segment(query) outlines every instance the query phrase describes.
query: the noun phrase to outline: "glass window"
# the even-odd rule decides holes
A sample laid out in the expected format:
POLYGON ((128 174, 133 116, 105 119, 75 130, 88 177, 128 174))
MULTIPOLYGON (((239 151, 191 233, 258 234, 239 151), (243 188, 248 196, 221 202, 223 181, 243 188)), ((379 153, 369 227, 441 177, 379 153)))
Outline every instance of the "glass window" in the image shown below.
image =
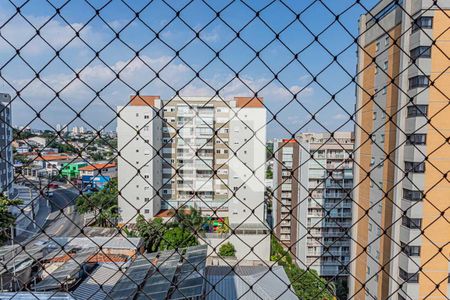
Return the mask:
POLYGON ((426 172, 425 171, 425 162, 413 162, 405 161, 405 172, 422 173, 426 172))
POLYGON ((413 60, 415 60, 419 58, 430 58, 431 56, 431 47, 429 46, 420 46, 415 48, 410 51, 410 58, 413 60))
POLYGON ((407 134, 406 144, 415 145, 425 145, 426 143, 426 134, 409 134, 408 136, 407 134))
POLYGON ((412 25, 412 34, 420 29, 432 29, 433 17, 426 16, 422 16, 414 20, 414 21, 412 25))
POLYGON ((429 85, 429 76, 423 75, 417 75, 419 76, 415 76, 409 79, 409 89, 424 87, 428 87, 429 85))
POLYGON ((428 105, 412 105, 407 107, 407 117, 408 117, 427 116, 427 111, 428 105))
POLYGON ((410 218, 407 216, 403 216, 402 219, 402 225, 408 228, 413 229, 420 229, 421 227, 421 223, 422 219, 418 218, 410 218))
POLYGON ((409 256, 420 256, 420 251, 421 247, 419 246, 414 246, 408 245, 402 242, 401 243, 402 252, 409 256))
POLYGON ((421 201, 423 198, 423 192, 421 191, 415 190, 403 189, 403 198, 407 200, 414 201, 421 201))
POLYGON ((409 273, 404 270, 401 268, 399 268, 399 277, 405 281, 409 283, 418 283, 419 279, 419 274, 418 272, 414 273, 409 273))

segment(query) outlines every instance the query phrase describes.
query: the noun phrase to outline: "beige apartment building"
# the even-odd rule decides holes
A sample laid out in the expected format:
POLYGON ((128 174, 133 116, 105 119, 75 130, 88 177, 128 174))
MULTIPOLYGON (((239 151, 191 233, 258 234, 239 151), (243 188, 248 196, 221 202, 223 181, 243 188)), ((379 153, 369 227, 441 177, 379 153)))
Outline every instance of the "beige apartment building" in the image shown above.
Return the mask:
POLYGON ((446 299, 450 297, 448 278, 450 247, 449 243, 450 229, 449 219, 450 189, 448 174, 450 167, 450 147, 448 141, 450 130, 450 110, 448 103, 450 92, 449 54, 450 50, 450 1, 413 0, 395 1, 382 0, 369 13, 361 17, 358 56, 357 116, 355 130, 355 181, 353 210, 355 226, 352 235, 355 241, 352 245, 352 278, 350 292, 352 299, 446 299))
POLYGON ((350 157, 353 151, 353 132, 335 132, 332 137, 330 133, 305 133, 298 135, 296 139, 284 139, 274 144, 274 169, 273 192, 274 230, 277 237, 285 247, 289 249, 301 267, 315 269, 321 276, 336 280, 347 278, 350 255, 350 229, 352 222, 352 205, 351 192, 353 185, 353 165, 350 157))
MULTIPOLYGON (((270 237, 266 219, 266 212, 264 200, 265 178, 266 109, 261 98, 239 97, 229 100, 216 97, 178 97, 168 100, 161 100, 159 96, 134 96, 126 106, 119 107, 118 130, 118 145, 120 152, 118 163, 118 183, 121 194, 118 199, 122 225, 134 223, 138 212, 147 218, 152 218, 165 211, 177 209, 181 207, 194 207, 201 211, 203 215, 219 219, 226 219, 228 225, 236 232, 229 237, 238 249, 238 256, 268 259, 270 251, 269 243, 270 237), (238 238, 240 234, 245 235, 245 239, 238 238), (249 250, 256 245, 259 250, 249 250)), ((222 240, 211 234, 205 237, 210 245, 218 244, 222 240)))

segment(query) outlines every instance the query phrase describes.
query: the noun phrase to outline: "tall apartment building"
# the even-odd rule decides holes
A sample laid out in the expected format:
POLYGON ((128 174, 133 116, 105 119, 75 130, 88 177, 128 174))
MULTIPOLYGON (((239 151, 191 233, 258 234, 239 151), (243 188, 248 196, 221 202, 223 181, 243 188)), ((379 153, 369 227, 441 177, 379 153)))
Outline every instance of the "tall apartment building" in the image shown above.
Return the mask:
POLYGON ((450 147, 448 141, 450 130, 450 110, 448 103, 450 92, 449 54, 450 50, 450 1, 406 0, 402 1, 382 0, 369 13, 361 17, 358 56, 357 115, 355 131, 355 161, 354 218, 357 222, 352 233, 356 241, 352 246, 352 278, 350 292, 354 299, 445 299, 450 296, 448 285, 450 244, 449 239, 450 225, 449 221, 450 187, 447 176, 450 168, 450 147))
POLYGON ((11 99, 8 94, 0 93, 0 192, 8 196, 12 196, 14 190, 13 187, 13 158, 12 149, 13 131, 11 119, 11 107, 10 103, 11 99))
MULTIPOLYGON (((118 162, 118 182, 121 193, 119 197, 119 208, 123 224, 134 223, 138 212, 147 218, 152 218, 161 211, 183 207, 195 207, 205 215, 216 217, 228 218, 229 226, 235 230, 234 244, 246 244, 244 240, 236 240, 237 234, 253 232, 264 235, 248 237, 255 240, 249 244, 269 239, 264 206, 265 174, 266 111, 261 98, 236 97, 229 102, 217 97, 178 97, 168 100, 162 100, 157 96, 134 96, 126 107, 118 107, 118 147, 120 151, 118 162)), ((262 253, 268 259, 270 249, 268 244, 260 243, 266 247, 262 253)))
POLYGON ((309 267, 316 270, 321 276, 343 278, 349 275, 347 266, 349 262, 350 241, 349 230, 352 222, 351 205, 351 191, 353 184, 353 166, 350 156, 353 150, 353 134, 349 132, 337 132, 332 135, 325 133, 307 133, 301 134, 295 139, 282 140, 275 144, 273 201, 275 234, 288 249, 295 255, 300 266, 309 267))

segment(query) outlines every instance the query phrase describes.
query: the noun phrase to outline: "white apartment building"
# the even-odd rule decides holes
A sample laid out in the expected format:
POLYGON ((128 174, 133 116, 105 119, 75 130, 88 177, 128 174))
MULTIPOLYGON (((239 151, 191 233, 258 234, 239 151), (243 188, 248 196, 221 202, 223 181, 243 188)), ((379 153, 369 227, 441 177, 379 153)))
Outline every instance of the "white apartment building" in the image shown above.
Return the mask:
POLYGON ((352 201, 350 195, 353 184, 353 165, 349 157, 353 150, 353 134, 349 132, 335 132, 332 137, 327 133, 302 133, 295 139, 285 139, 274 144, 275 157, 274 161, 273 200, 274 228, 275 234, 284 246, 289 249, 296 258, 299 266, 315 269, 321 276, 332 278, 344 278, 348 276, 348 267, 350 252, 350 234, 349 230, 352 221, 351 206, 352 201))
MULTIPOLYGON (((195 207, 205 215, 220 218, 226 218, 230 227, 236 232, 228 237, 238 250, 238 256, 256 259, 269 259, 270 238, 266 222, 264 202, 265 174, 266 110, 260 98, 237 97, 229 102, 218 97, 179 97, 163 101, 157 96, 134 96, 128 105, 118 108, 118 146, 120 153, 118 164, 119 169, 118 180, 120 190, 119 205, 121 223, 125 225, 134 222, 138 212, 147 218, 152 218, 161 211, 177 209, 181 207, 195 207), (257 244, 260 250, 249 250, 257 244)), ((211 234, 206 237, 208 244, 218 244, 224 239, 211 234)))
POLYGON ((128 105, 124 107, 118 107, 118 119, 117 123, 119 159, 118 160, 118 188, 120 192, 118 199, 119 210, 123 225, 134 221, 139 213, 148 218, 152 217, 158 213, 161 209, 161 201, 160 192, 162 185, 162 160, 159 154, 162 150, 161 144, 162 128, 162 122, 158 114, 161 107, 161 99, 154 97, 133 97, 128 105))

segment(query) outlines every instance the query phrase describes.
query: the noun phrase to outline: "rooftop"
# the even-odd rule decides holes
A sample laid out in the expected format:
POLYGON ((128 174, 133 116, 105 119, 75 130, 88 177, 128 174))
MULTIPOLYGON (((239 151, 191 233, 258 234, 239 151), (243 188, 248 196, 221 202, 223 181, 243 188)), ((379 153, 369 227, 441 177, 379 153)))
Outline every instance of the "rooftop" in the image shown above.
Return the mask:
POLYGON ((207 281, 206 288, 206 300, 220 300, 225 299, 230 300, 245 299, 249 300, 258 299, 270 300, 271 299, 279 299, 283 300, 298 299, 293 290, 289 288, 290 282, 282 266, 273 266, 271 270, 265 266, 235 266, 233 270, 230 266, 208 266, 206 274, 207 281))
POLYGON ((99 164, 94 164, 79 168, 79 171, 89 171, 100 170, 104 169, 117 167, 117 164, 115 163, 97 163, 99 164))
POLYGON ((52 161, 65 160, 69 160, 70 158, 69 156, 61 155, 44 155, 36 158, 37 161, 52 161))

